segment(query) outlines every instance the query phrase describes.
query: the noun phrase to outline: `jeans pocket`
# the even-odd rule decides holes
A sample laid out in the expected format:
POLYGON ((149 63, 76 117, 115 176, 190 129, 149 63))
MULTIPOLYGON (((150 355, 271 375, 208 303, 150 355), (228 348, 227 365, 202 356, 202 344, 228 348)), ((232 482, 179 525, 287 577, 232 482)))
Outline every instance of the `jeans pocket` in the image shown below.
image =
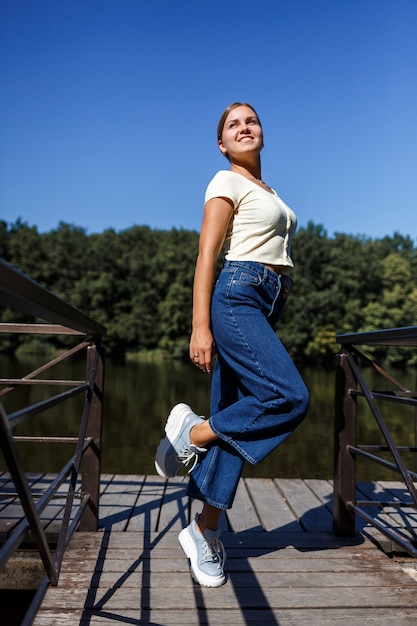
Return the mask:
POLYGON ((248 269, 237 269, 235 273, 233 278, 232 283, 246 285, 256 287, 260 285, 262 281, 262 277, 255 271, 248 269))

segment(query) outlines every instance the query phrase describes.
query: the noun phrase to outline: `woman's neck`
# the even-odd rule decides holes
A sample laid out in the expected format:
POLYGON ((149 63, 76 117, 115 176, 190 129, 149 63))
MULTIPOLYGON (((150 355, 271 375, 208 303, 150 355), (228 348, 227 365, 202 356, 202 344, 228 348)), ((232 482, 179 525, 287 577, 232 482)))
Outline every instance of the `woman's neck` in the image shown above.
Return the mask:
POLYGON ((260 161, 257 163, 252 165, 242 164, 232 162, 231 170, 240 174, 247 178, 252 179, 257 181, 261 181, 261 166, 260 161))

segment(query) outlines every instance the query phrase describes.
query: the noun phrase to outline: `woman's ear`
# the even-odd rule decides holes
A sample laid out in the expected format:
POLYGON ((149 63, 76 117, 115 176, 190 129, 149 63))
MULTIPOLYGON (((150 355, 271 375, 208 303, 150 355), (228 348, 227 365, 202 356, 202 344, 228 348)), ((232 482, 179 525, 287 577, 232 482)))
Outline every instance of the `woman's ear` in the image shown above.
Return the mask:
POLYGON ((227 154, 226 148, 224 146, 221 139, 219 139, 218 142, 218 146, 223 155, 226 156, 227 154))

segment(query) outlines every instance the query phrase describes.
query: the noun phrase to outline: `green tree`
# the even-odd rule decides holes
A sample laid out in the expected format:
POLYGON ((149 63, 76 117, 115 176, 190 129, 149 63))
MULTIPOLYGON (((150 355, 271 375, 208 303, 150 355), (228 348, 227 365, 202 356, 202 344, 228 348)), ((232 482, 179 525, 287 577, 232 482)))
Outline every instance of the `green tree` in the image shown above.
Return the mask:
MULTIPOLYGON (((89 235, 81 228, 63 223, 49 233, 39 234, 36 228, 17 220, 13 225, 0 221, 0 252, 5 259, 52 291, 107 327, 106 343, 111 357, 122 358, 126 352, 158 352, 171 356, 187 355, 191 320, 192 290, 195 262, 198 250, 198 233, 181 229, 153 230, 146 226, 137 226, 118 232, 112 229, 89 235)), ((310 223, 299 230, 293 239, 294 284, 279 327, 279 335, 297 364, 332 364, 337 348, 335 334, 416 324, 417 284, 417 253, 412 239, 398 234, 374 240, 338 233, 330 238, 323 226, 310 223)), ((391 348, 381 348, 377 355, 399 363, 414 362, 414 355, 404 356, 404 351, 391 348)), ((0 343, 0 350, 15 351, 23 339, 16 335, 13 341, 0 343)), ((3 321, 17 319, 15 314, 2 308, 0 316, 3 321)), ((68 338, 56 337, 51 339, 57 347, 64 346, 68 338)))

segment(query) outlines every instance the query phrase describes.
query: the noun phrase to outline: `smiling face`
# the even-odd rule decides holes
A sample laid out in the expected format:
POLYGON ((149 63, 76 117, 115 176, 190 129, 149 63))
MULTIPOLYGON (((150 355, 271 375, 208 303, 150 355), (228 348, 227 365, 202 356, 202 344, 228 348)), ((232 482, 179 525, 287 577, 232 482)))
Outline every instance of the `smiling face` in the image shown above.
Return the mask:
POLYGON ((248 105, 242 104, 231 109, 225 118, 223 126, 219 131, 218 145, 222 153, 232 162, 251 157, 258 156, 263 147, 263 134, 259 119, 255 111, 248 105))

